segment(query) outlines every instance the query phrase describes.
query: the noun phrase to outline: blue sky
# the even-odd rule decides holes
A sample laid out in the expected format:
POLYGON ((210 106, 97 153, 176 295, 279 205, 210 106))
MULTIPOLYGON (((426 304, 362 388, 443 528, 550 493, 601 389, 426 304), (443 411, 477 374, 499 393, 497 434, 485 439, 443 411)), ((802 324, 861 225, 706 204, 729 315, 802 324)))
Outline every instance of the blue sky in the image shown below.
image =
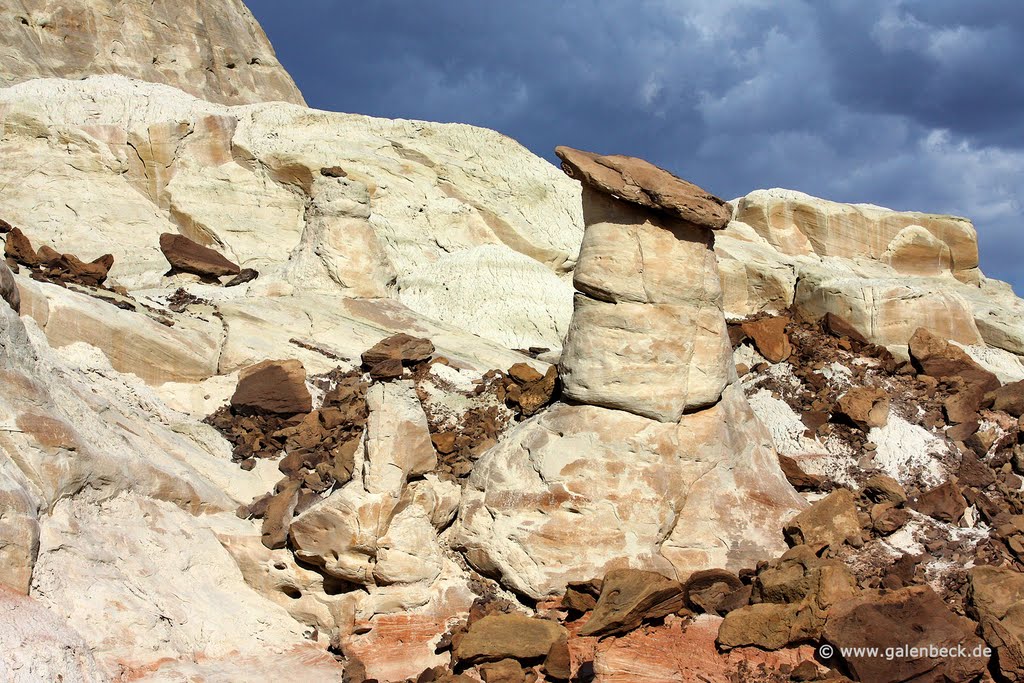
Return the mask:
POLYGON ((761 187, 785 187, 844 202, 869 202, 897 209, 957 214, 971 218, 978 229, 984 272, 1024 289, 1024 4, 1015 0, 715 0, 522 0, 500 3, 467 0, 350 2, 346 0, 246 0, 312 107, 380 116, 464 122, 500 130, 551 161, 556 144, 644 157, 728 199, 761 187))

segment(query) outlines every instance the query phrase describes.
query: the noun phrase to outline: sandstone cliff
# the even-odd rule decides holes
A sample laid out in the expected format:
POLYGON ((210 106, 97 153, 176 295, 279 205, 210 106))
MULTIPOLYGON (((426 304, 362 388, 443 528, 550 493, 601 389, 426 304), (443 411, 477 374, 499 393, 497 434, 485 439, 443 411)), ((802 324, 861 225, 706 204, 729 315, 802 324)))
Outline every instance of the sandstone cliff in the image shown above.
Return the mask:
POLYGON ((229 104, 275 101, 305 104, 290 75, 282 68, 263 30, 241 0, 196 1, 86 0, 59 2, 32 0, 13 0, 0 7, 0 24, 5 27, 0 38, 0 87, 36 78, 58 78, 77 79, 100 74, 119 74, 151 82, 172 85, 208 101, 229 104))

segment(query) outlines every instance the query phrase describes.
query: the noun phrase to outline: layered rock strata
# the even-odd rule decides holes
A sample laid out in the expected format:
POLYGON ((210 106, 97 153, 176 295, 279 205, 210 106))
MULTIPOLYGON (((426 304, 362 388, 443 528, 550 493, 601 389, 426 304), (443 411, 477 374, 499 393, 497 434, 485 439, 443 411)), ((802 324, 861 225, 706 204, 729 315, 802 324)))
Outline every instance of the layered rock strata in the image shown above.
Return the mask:
POLYGON ((910 338, 920 326, 963 345, 995 347, 1019 355, 1024 353, 1024 306, 1007 284, 985 277, 979 268, 977 231, 968 219, 947 215, 895 211, 872 205, 838 203, 785 189, 758 190, 733 201, 734 216, 715 242, 725 291, 725 308, 729 315, 742 317, 762 312, 779 312, 792 306, 815 318, 830 313, 844 318, 865 338, 903 356, 910 338))
POLYGON ((738 569, 784 547, 781 523, 804 505, 782 474, 768 435, 753 415, 739 386, 730 384, 735 377, 710 231, 729 215, 720 200, 638 159, 603 157, 559 147, 569 173, 584 182, 584 213, 588 222, 575 278, 578 293, 560 368, 563 395, 573 402, 558 403, 516 428, 476 464, 461 505, 457 541, 472 565, 518 592, 535 599, 557 594, 568 584, 623 567, 652 570, 681 581, 694 571, 717 566, 738 569))

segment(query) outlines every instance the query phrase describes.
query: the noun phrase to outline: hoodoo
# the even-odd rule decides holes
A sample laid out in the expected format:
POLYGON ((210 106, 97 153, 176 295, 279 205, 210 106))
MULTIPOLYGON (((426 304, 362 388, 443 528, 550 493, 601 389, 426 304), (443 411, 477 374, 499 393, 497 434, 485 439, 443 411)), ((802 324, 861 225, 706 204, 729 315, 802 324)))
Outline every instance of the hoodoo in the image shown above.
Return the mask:
POLYGON ((605 157, 560 146, 557 150, 569 174, 582 182, 586 228, 574 282, 578 291, 560 366, 563 394, 573 403, 559 403, 521 425, 476 464, 461 512, 459 538, 468 559, 485 572, 498 573, 508 586, 535 599, 561 592, 568 581, 585 580, 617 567, 648 569, 679 579, 696 570, 720 566, 738 569, 782 548, 781 523, 804 505, 782 475, 769 435, 753 415, 736 380, 712 241, 712 230, 723 225, 729 214, 723 201, 643 160, 623 156, 605 157))

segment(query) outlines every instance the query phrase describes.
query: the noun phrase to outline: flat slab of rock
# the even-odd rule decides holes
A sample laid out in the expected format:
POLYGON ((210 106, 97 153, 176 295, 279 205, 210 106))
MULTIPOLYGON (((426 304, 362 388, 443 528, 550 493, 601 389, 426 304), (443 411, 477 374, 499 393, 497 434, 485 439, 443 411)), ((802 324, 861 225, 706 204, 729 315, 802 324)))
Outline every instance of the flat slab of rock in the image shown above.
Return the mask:
POLYGON ((226 258, 218 252, 202 245, 182 235, 177 235, 170 233, 164 233, 160 235, 159 247, 173 269, 206 277, 219 277, 229 275, 239 275, 240 267, 226 258))
POLYGON ((430 340, 416 337, 403 333, 399 333, 383 339, 361 355, 363 365, 371 369, 378 365, 389 361, 393 362, 397 361, 401 364, 405 364, 421 362, 429 359, 436 349, 430 340))
POLYGON ((264 413, 286 414, 309 413, 312 409, 312 398, 305 384, 306 373, 302 363, 297 360, 268 360, 242 370, 234 393, 231 398, 230 403, 233 408, 264 413))
POLYGON ((500 614, 485 617, 473 623, 455 651, 456 660, 469 663, 494 662, 506 659, 528 660, 546 657, 554 644, 568 636, 566 629, 553 621, 529 617, 521 614, 500 614))
POLYGON ((639 158, 620 155, 605 156, 560 145, 555 151, 562 161, 562 167, 566 174, 600 191, 626 201, 669 214, 694 224, 715 230, 724 228, 730 219, 731 210, 725 201, 659 167, 639 158))

